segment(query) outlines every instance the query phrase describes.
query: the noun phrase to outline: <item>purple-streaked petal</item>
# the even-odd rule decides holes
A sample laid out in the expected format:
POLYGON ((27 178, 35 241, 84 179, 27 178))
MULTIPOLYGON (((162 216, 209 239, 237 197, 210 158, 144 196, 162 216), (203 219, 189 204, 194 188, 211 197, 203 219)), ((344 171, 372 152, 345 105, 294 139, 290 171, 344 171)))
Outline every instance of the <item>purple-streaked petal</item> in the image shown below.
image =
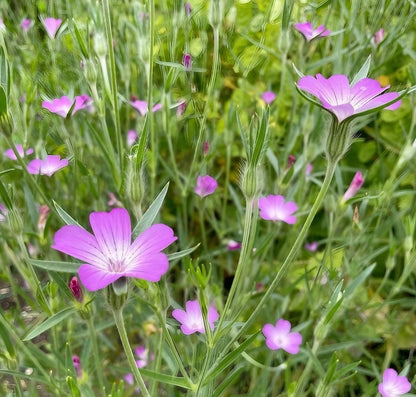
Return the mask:
MULTIPOLYGON (((355 113, 359 113, 368 110, 381 106, 393 100, 398 97, 398 93, 396 92, 392 92, 384 94, 383 94, 376 97, 369 101, 361 107, 355 110, 355 113)), ((390 110, 394 110, 401 106, 401 100, 400 100, 395 103, 385 108, 386 109, 390 110)))
POLYGON ((352 106, 356 109, 360 108, 373 98, 379 95, 389 88, 389 86, 381 87, 379 82, 376 80, 368 78, 363 78, 354 85, 351 89, 351 95, 350 102, 352 106))
POLYGON ((124 272, 127 268, 127 263, 124 262, 131 243, 131 228, 130 217, 127 211, 123 208, 115 208, 108 213, 106 212, 94 212, 90 214, 90 223, 100 249, 100 250, 107 259, 109 263, 113 265, 111 270, 115 272, 124 272))
POLYGON ((138 258, 134 263, 130 262, 126 264, 127 268, 123 271, 123 275, 127 277, 133 277, 155 282, 160 280, 161 276, 167 272, 169 264, 166 254, 159 252, 145 255, 138 258))
POLYGON ((84 229, 76 225, 66 225, 57 231, 54 236, 54 244, 52 248, 99 268, 103 270, 107 269, 106 258, 100 250, 96 238, 90 233, 84 229))
POLYGON ((90 291, 96 291, 103 288, 107 286, 118 279, 124 275, 118 273, 108 272, 108 270, 104 270, 101 268, 97 267, 87 264, 82 264, 79 269, 78 272, 80 280, 86 289, 90 291))
POLYGON ((312 76, 304 76, 299 80, 298 85, 299 88, 313 95, 322 101, 322 99, 324 95, 322 84, 318 82, 316 78, 312 76))
POLYGON ((329 103, 333 106, 349 103, 350 99, 350 93, 351 91, 348 79, 345 75, 334 75, 327 79, 326 79, 318 73, 317 78, 318 82, 322 84, 325 90, 327 98, 323 98, 329 103), (329 100, 335 98, 335 102, 329 100))
POLYGON ((356 112, 355 111, 352 105, 348 103, 347 103, 335 106, 326 106, 324 103, 324 107, 331 111, 331 112, 335 114, 339 122, 341 122, 348 117, 354 114, 356 112))

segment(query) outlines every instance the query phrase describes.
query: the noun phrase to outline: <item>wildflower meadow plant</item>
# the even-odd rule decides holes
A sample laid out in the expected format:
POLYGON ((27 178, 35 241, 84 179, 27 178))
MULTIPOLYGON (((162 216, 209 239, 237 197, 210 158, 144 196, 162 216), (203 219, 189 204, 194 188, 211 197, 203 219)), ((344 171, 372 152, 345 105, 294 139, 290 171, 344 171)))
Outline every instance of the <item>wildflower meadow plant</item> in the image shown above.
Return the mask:
POLYGON ((351 2, 256 2, 219 0, 179 2, 173 7, 167 0, 74 2, 60 0, 35 2, 0 1, 0 193, 0 396, 162 396, 215 397, 237 395, 304 397, 313 396, 371 396, 394 397, 410 395, 415 377, 414 352, 416 233, 415 167, 416 149, 414 46, 416 7, 414 2, 351 2))

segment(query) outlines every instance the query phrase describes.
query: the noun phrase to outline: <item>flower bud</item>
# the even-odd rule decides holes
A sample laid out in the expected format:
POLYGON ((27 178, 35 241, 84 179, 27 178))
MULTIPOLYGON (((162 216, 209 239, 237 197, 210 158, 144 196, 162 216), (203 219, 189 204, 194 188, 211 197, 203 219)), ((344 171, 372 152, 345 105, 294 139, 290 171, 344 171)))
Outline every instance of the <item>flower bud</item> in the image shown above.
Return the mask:
POLYGON ((106 56, 107 52, 107 47, 105 37, 106 36, 102 33, 96 33, 93 41, 94 49, 98 58, 102 58, 106 56))
POLYGON ((192 67, 192 58, 190 54, 188 53, 187 53, 183 55, 182 63, 187 71, 191 71, 192 67))
POLYGON ((47 205, 43 205, 41 206, 40 206, 38 211, 39 213, 38 223, 37 226, 40 233, 43 234, 45 228, 49 213, 50 213, 50 209, 47 205))
POLYGON ((74 355, 72 358, 73 363, 75 371, 77 378, 81 378, 82 376, 82 367, 80 359, 77 355, 74 355))
POLYGON ((364 182, 364 179, 361 172, 357 171, 349 187, 345 193, 343 197, 342 202, 345 202, 355 196, 355 195, 362 186, 364 182))
POLYGON ((220 25, 222 21, 223 17, 223 1, 221 0, 211 0, 209 8, 208 20, 213 29, 217 29, 220 25))
POLYGON ((69 289, 71 290, 72 294, 76 300, 80 303, 83 303, 84 298, 82 289, 81 288, 78 278, 75 276, 70 280, 69 285, 69 289))

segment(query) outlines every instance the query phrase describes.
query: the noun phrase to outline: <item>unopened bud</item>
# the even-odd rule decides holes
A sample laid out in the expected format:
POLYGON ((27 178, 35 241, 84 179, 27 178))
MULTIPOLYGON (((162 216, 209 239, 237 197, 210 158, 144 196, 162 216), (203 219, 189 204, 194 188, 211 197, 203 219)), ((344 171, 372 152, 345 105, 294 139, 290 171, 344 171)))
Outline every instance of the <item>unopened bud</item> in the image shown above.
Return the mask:
POLYGON ((39 207, 39 215, 37 227, 38 227, 39 232, 43 234, 45 228, 49 213, 50 213, 50 209, 47 205, 43 205, 39 207))
POLYGON ((72 294, 76 300, 80 303, 82 303, 84 299, 83 292, 80 285, 78 278, 75 276, 70 280, 69 285, 69 289, 71 290, 72 294))
POLYGON ((77 355, 74 355, 72 358, 73 363, 75 371, 77 378, 81 378, 82 376, 82 367, 80 359, 77 355))
POLYGON ((101 58, 105 57, 107 53, 107 47, 105 38, 104 34, 100 33, 96 33, 94 37, 93 43, 94 45, 94 49, 98 57, 101 58))

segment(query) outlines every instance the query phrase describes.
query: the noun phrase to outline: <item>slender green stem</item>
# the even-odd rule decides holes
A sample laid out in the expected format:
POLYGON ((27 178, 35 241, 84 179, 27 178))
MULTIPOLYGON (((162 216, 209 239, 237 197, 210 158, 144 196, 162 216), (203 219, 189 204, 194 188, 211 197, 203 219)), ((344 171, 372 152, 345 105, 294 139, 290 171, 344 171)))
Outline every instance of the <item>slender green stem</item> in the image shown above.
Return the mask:
POLYGON ((141 375, 139 369, 136 364, 128 338, 124 323, 123 315, 122 313, 122 309, 114 309, 113 312, 114 317, 116 326, 126 355, 131 369, 134 377, 142 393, 147 397, 151 397, 148 391, 141 375))
POLYGON ((244 276, 247 266, 248 259, 253 246, 256 227, 256 215, 253 210, 253 206, 255 201, 254 198, 247 198, 244 225, 244 230, 241 250, 234 279, 221 317, 218 325, 216 335, 219 335, 224 320, 232 303, 234 296, 244 279, 244 276))
POLYGON ((328 190, 336 168, 337 161, 333 162, 328 161, 326 173, 323 183, 314 203, 308 215, 302 228, 282 266, 279 270, 273 281, 252 313, 245 323, 240 329, 224 351, 228 351, 234 341, 241 337, 248 329, 262 310, 264 310, 265 305, 288 270, 289 267, 292 263, 302 243, 317 212, 320 207, 325 196, 328 190))
POLYGON ((116 137, 116 141, 118 157, 119 164, 120 174, 123 174, 123 149, 123 141, 121 131, 119 110, 117 89, 116 70, 113 42, 110 13, 109 0, 103 0, 103 5, 104 21, 108 48, 110 61, 111 82, 112 98, 112 102, 114 114, 115 127, 116 137))
POLYGON ((205 138, 206 127, 206 123, 208 115, 210 108, 209 104, 211 103, 215 84, 220 65, 219 46, 219 29, 217 26, 213 29, 214 39, 213 60, 213 64, 211 73, 211 77, 208 85, 207 94, 207 103, 205 107, 202 119, 200 123, 199 133, 189 174, 183 192, 183 196, 187 190, 192 179, 192 175, 196 166, 196 162, 197 156, 201 154, 202 145, 205 138))
POLYGON ((105 397, 105 386, 103 374, 104 372, 102 367, 102 363, 98 347, 96 331, 92 320, 92 316, 89 316, 87 322, 89 332, 92 343, 95 368, 98 379, 101 394, 105 397))

